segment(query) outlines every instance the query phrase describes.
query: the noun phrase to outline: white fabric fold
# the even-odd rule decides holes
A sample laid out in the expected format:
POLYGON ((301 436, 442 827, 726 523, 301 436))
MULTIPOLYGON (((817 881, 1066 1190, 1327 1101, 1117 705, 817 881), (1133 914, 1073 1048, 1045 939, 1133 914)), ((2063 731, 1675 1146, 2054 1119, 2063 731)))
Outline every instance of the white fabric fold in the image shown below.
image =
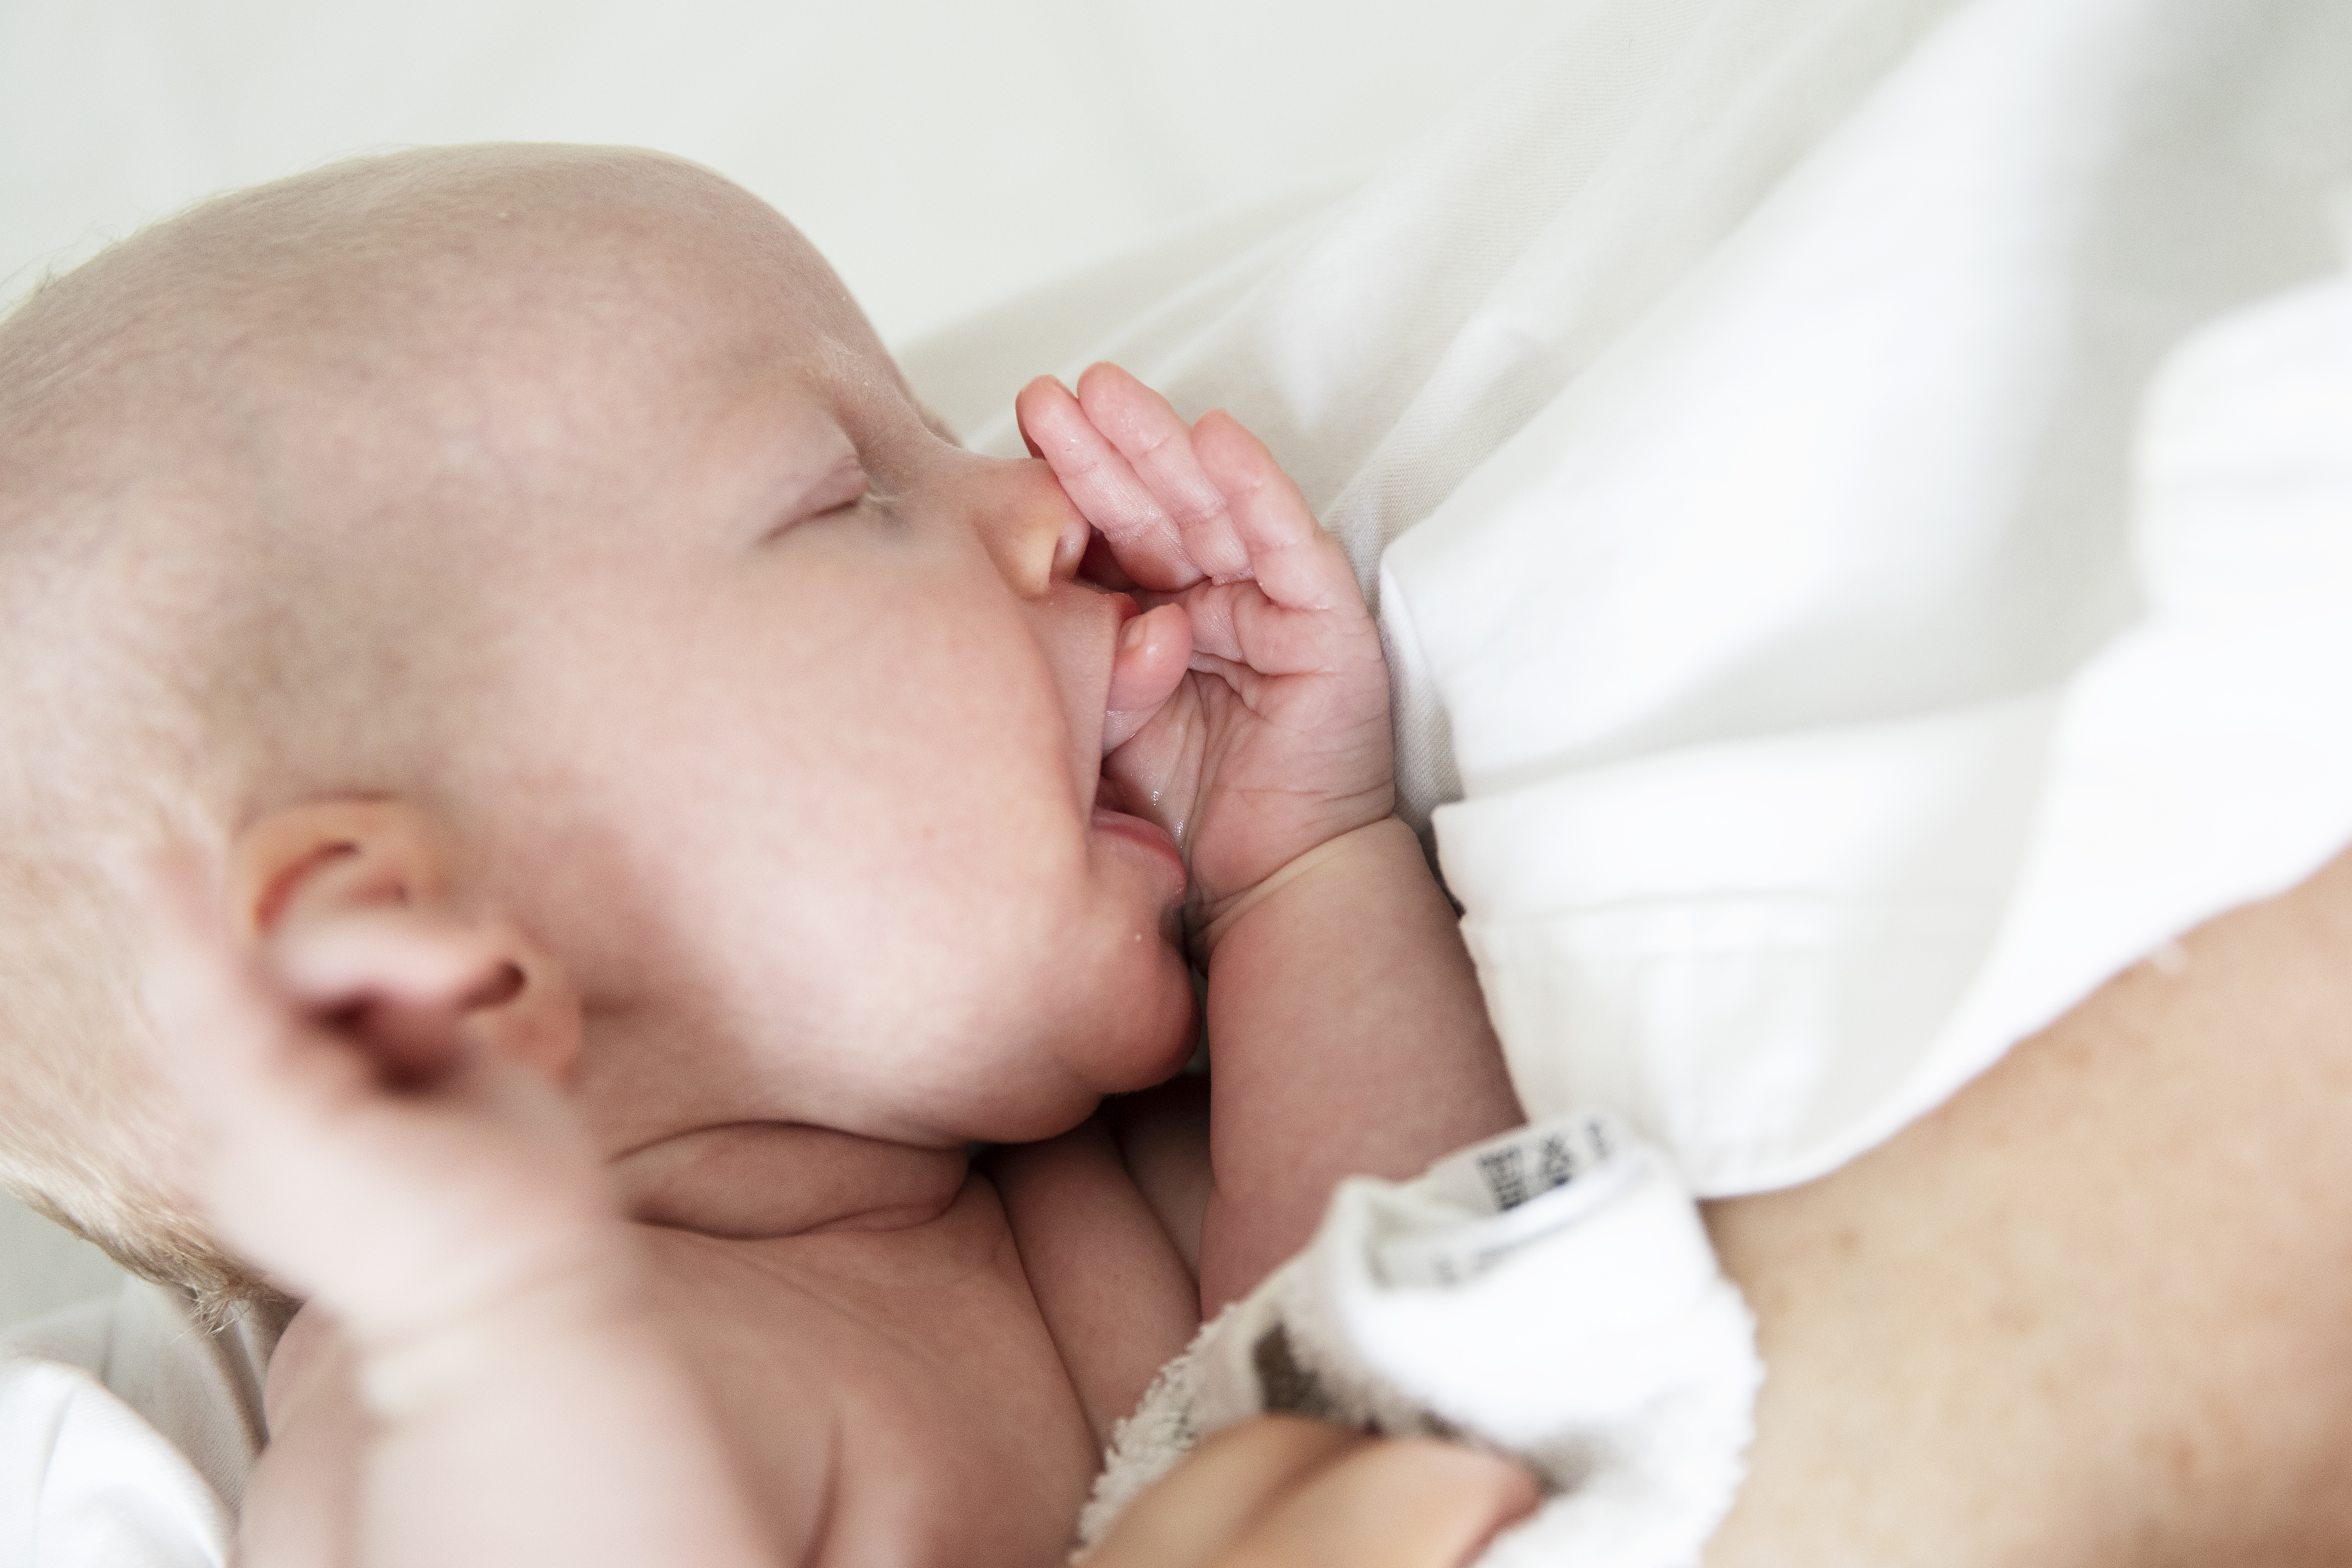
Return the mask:
POLYGON ((220 1568, 227 1560, 232 1528, 218 1498, 183 1455, 142 1417, 84 1370, 45 1360, 0 1358, 0 1517, 9 1523, 0 1533, 0 1568, 86 1568, 99 1564, 142 1568, 220 1568))
POLYGON ((2130 963, 2210 916, 2292 886, 2352 839, 2346 763, 2344 386, 2337 221, 2352 165, 2352 7, 2323 0, 1583 0, 1561 28, 1348 205, 1177 297, 1097 350, 1162 386, 1188 416, 1222 404, 1267 437, 1374 590, 1391 660, 1404 809, 1430 826, 1529 1115, 1606 1106, 1660 1142, 1698 1194, 1722 1196, 1806 1181, 1888 1137, 2130 963))
POLYGON ((261 1402, 263 1374, 279 1324, 257 1312, 216 1331, 196 1323, 184 1294, 128 1278, 110 1297, 0 1332, 0 1568, 76 1568, 99 1563, 131 1568, 191 1568, 226 1563, 247 1475, 267 1437, 261 1402))
POLYGON ((1354 1179, 1341 1185, 1310 1247, 1208 1326, 1115 1434, 1111 1459, 1080 1528, 1085 1543, 1098 1542, 1134 1496, 1202 1438, 1260 1411, 1290 1411, 1401 1436, 1435 1434, 1482 1444, 1528 1461, 1548 1494, 1536 1514, 1496 1537, 1482 1560, 1490 1568, 1570 1563, 1598 1568, 1675 1568, 1695 1563, 1739 1488, 1760 1372, 1748 1309, 1720 1273, 1693 1203, 1666 1160, 1607 1116, 1575 1116, 1507 1134, 1447 1158, 1412 1184, 1354 1179))

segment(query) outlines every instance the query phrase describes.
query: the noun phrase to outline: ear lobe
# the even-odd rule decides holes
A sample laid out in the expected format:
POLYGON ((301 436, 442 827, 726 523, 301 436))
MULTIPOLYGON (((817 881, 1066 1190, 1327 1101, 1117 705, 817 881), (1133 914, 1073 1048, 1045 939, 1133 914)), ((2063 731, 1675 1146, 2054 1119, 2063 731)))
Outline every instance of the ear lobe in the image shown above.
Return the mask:
POLYGON ((463 923, 490 933, 503 965, 487 975, 461 1026, 481 1047, 531 1068, 560 1087, 569 1081, 579 1058, 583 1024, 577 994, 560 963, 516 928, 495 914, 451 907, 446 854, 425 813, 399 800, 361 798, 314 802, 278 810, 245 829, 232 847, 229 870, 232 927, 257 944, 267 944, 290 924, 369 910, 412 909, 420 920, 463 923))

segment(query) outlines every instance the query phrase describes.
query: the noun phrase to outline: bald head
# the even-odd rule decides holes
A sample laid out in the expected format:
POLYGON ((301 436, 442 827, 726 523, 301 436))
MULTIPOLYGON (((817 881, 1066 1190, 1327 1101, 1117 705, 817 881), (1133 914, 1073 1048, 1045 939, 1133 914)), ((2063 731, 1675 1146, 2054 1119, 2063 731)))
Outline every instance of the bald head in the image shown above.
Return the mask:
POLYGON ((835 304, 845 331, 865 327, 824 262, 777 215, 746 193, 690 163, 629 150, 518 145, 426 150, 339 165, 215 200, 146 230, 38 292, 0 328, 0 490, 51 493, 114 489, 136 475, 244 467, 257 473, 320 466, 312 447, 323 426, 433 420, 432 400, 469 378, 527 377, 551 355, 613 353, 625 335, 691 330, 698 312, 674 308, 714 288, 761 288, 835 304))
POLYGON ((170 670, 180 702, 137 701, 149 713, 190 705, 215 720, 212 755, 223 732, 268 733, 278 784, 299 791, 320 766, 351 773, 350 748, 410 745, 406 697, 463 683, 433 679, 432 658, 474 640, 452 617, 507 613, 477 591, 499 576, 499 544, 576 512, 610 477, 583 470, 574 437, 585 425, 625 431, 632 405, 684 395, 778 346, 742 339, 744 321, 790 321, 887 366, 869 328, 821 258, 773 210, 709 172, 679 160, 628 150, 516 145, 419 151, 332 167, 211 202, 139 235, 41 291, 0 329, 0 591, 19 626, 47 622, 41 659, 66 645, 127 654, 118 675, 170 670), (317 730, 321 758, 289 754, 317 730), (398 663, 398 690, 384 687, 385 659, 398 663))
POLYGON ((896 378, 869 328, 820 257, 769 207, 707 171, 676 159, 621 150, 499 145, 421 151, 331 167, 208 203, 139 235, 38 291, 0 326, 0 1178, 81 1227, 132 1266, 220 1292, 242 1279, 173 1194, 172 1118, 142 1061, 136 977, 105 880, 91 872, 110 841, 232 834, 256 813, 323 791, 435 796, 486 731, 485 668, 530 626, 530 572, 547 570, 546 532, 625 504, 640 517, 678 473, 634 463, 629 434, 650 416, 797 356, 835 356, 861 375, 896 378))

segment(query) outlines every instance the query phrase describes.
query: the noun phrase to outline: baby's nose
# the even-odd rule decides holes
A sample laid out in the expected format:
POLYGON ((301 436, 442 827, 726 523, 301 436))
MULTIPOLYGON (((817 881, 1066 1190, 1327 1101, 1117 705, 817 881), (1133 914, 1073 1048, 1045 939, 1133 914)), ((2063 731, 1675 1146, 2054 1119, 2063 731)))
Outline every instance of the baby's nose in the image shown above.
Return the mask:
POLYGON ((1019 465, 1022 471, 984 507, 980 532, 993 562, 1009 586, 1022 597, 1038 597, 1076 574, 1090 538, 1090 527, 1064 493, 1045 463, 1035 460, 1019 465))

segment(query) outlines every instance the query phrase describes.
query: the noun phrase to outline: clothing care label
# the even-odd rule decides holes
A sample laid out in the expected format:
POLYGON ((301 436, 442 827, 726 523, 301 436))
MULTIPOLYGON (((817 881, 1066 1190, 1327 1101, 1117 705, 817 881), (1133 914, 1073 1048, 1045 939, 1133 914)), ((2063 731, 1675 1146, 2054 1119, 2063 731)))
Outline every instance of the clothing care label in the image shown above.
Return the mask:
POLYGON ((1635 1183, 1647 1158, 1639 1143, 1615 1118, 1601 1112, 1584 1112, 1515 1131, 1458 1152, 1437 1163, 1416 1186, 1424 1200, 1409 1213, 1393 1210, 1381 1216, 1396 1227, 1372 1244, 1373 1266, 1382 1283, 1393 1287, 1450 1287, 1475 1279, 1528 1244, 1566 1228, 1599 1211, 1635 1183))

